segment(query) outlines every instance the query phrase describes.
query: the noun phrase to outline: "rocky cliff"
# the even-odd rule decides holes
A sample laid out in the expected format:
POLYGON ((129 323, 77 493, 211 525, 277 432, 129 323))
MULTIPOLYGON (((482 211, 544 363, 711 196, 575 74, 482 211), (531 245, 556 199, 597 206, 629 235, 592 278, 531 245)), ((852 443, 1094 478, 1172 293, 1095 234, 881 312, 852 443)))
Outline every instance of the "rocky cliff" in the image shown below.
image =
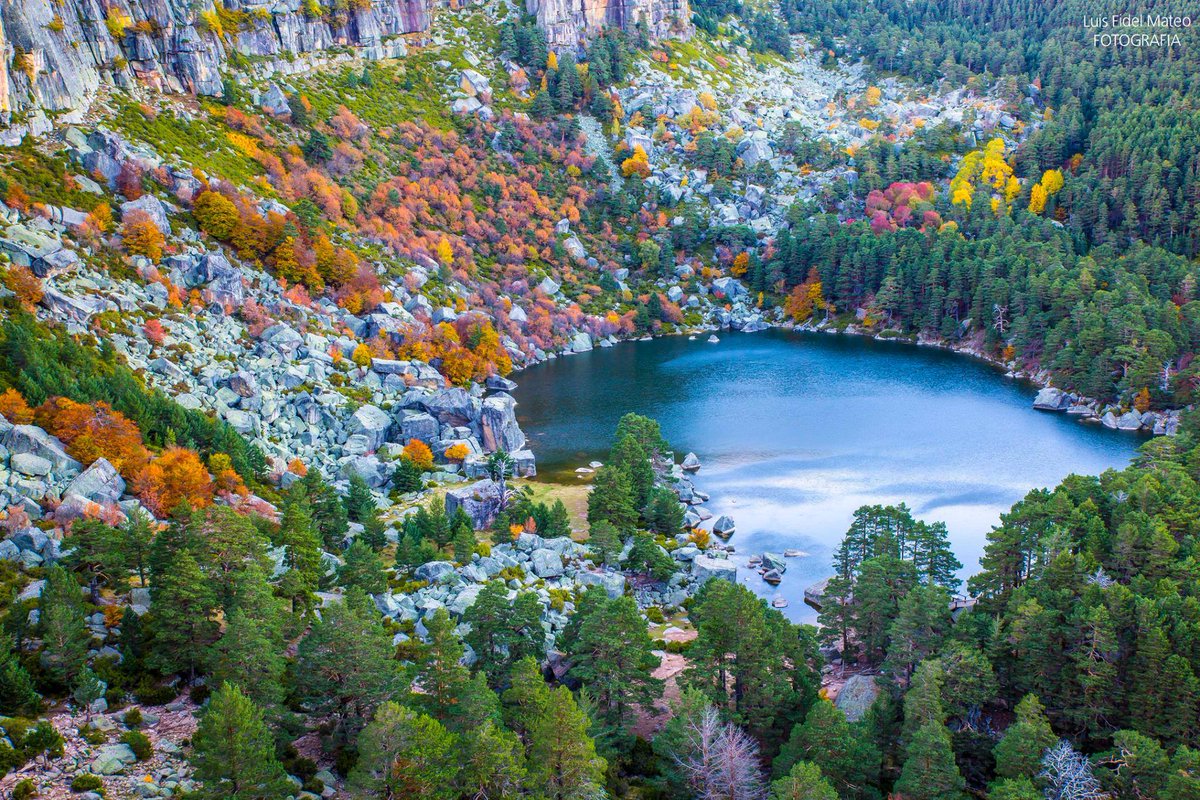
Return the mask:
POLYGON ((688 0, 526 0, 526 10, 537 18, 539 24, 546 32, 550 45, 568 47, 607 26, 631 30, 643 21, 652 38, 689 38, 693 30, 690 22, 691 14, 688 0))
POLYGON ((402 35, 425 31, 429 24, 428 0, 336 0, 330 8, 316 0, 197 2, 189 0, 0 0, 0 142, 12 144, 27 132, 40 133, 49 129, 52 119, 69 122, 81 116, 102 83, 126 86, 136 81, 160 91, 212 95, 222 92, 221 73, 235 54, 262 73, 291 72, 303 67, 304 59, 330 51, 354 48, 365 58, 393 57, 404 53, 402 35))

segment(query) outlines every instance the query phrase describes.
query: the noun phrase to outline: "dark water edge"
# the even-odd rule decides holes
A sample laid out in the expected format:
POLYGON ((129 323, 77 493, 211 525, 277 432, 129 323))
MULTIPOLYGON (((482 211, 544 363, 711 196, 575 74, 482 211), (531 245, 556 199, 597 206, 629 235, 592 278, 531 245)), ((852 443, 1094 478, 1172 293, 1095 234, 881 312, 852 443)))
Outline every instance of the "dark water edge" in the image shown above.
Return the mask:
POLYGON ((543 481, 576 482, 575 468, 605 457, 619 416, 632 411, 656 418, 678 456, 693 450, 705 465, 696 478, 697 486, 712 495, 709 512, 734 516, 738 529, 731 541, 741 563, 752 553, 798 548, 809 555, 790 559, 782 585, 767 586, 750 570, 740 570, 740 578, 765 597, 785 596, 792 619, 810 622, 814 612, 802 603, 803 588, 828 574, 830 557, 860 504, 907 502, 918 518, 946 521, 965 576, 974 572, 988 532, 1006 509, 1032 489, 1054 485, 1069 473, 1094 474, 1126 465, 1145 436, 1112 431, 1062 415, 1032 410, 1033 384, 1008 379, 993 365, 948 351, 862 337, 774 329, 751 334, 721 333, 719 344, 678 336, 629 343, 551 361, 518 374, 518 418, 529 437, 543 481))

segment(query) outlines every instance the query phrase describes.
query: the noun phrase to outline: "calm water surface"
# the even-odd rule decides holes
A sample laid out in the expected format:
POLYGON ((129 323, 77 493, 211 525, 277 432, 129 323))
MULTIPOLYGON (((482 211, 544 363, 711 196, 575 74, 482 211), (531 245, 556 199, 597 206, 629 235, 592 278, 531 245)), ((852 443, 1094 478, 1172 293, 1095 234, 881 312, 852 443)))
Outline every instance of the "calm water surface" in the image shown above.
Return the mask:
POLYGON ((858 506, 906 502, 919 519, 945 521, 965 576, 975 572, 987 533, 1009 507, 1031 489, 1052 486, 1071 473, 1092 474, 1126 465, 1143 438, 1032 410, 1033 386, 1008 379, 988 365, 946 352, 860 338, 770 330, 752 334, 723 333, 719 344, 673 336, 560 358, 517 375, 518 418, 531 441, 542 477, 576 482, 573 470, 593 459, 604 460, 619 416, 631 410, 658 419, 678 458, 693 450, 704 463, 695 484, 712 496, 706 506, 715 516, 730 514, 738 527, 731 540, 741 565, 750 554, 796 548, 809 555, 790 559, 782 585, 771 588, 753 570, 739 569, 739 578, 766 598, 781 594, 791 602, 785 613, 799 622, 816 618, 802 600, 804 587, 828 575, 830 559, 858 506))

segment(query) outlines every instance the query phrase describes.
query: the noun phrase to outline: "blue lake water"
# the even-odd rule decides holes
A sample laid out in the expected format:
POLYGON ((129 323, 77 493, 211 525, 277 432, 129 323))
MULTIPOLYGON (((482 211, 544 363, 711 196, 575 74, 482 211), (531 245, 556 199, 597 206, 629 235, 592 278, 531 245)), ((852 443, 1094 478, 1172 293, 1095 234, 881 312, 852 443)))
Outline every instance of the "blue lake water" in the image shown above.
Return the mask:
POLYGON ((573 482, 575 468, 605 458, 618 418, 629 410, 658 419, 678 458, 693 450, 704 463, 694 482, 712 497, 706 506, 715 516, 730 514, 738 526, 731 540, 741 564, 750 554, 796 548, 809 555, 790 559, 782 585, 771 588, 752 570, 740 569, 738 578, 767 598, 780 594, 789 600, 788 616, 808 622, 816 616, 802 601, 804 587, 830 574, 829 561, 857 506, 906 502, 918 518, 945 521, 965 576, 975 571, 988 532, 1002 513, 1031 489, 1052 486, 1070 473, 1093 474, 1126 465, 1144 438, 1031 409, 1034 386, 1008 379, 988 364, 944 351, 856 337, 771 330, 752 334, 722 333, 718 345, 678 336, 631 343, 558 359, 517 374, 518 418, 529 437, 543 478, 573 482))

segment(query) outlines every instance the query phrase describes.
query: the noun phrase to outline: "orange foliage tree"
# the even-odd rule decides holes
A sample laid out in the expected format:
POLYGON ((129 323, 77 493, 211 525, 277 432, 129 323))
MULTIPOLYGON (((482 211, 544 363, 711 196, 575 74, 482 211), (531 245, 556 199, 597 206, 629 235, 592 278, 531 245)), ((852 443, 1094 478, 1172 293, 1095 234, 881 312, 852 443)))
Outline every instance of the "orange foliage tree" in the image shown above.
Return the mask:
POLYGON ((135 210, 128 214, 122 227, 122 240, 127 252, 133 255, 142 255, 157 263, 163 255, 164 237, 149 215, 145 211, 135 210))
POLYGON ((160 517, 184 501, 188 502, 193 508, 205 507, 211 504, 215 488, 211 478, 197 454, 193 451, 178 446, 167 449, 156 459, 141 470, 133 481, 133 491, 147 508, 160 517))
POLYGON ((19 392, 12 387, 0 394, 0 414, 11 423, 15 425, 30 424, 34 418, 34 412, 19 392))
POLYGON ((401 457, 408 460, 423 471, 428 471, 433 469, 433 459, 432 452, 428 446, 423 442, 417 439, 411 439, 403 449, 401 457))
POLYGON ((28 268, 11 264, 5 272, 3 281, 6 288, 13 292, 20 304, 28 310, 32 310, 41 300, 43 296, 42 281, 28 268))
POLYGON ((149 452, 144 446, 141 433, 137 426, 120 412, 113 409, 106 403, 82 404, 64 397, 53 397, 38 407, 35 413, 36 423, 63 441, 70 455, 86 465, 101 457, 107 459, 119 472, 128 477, 139 472, 149 459, 149 452))

